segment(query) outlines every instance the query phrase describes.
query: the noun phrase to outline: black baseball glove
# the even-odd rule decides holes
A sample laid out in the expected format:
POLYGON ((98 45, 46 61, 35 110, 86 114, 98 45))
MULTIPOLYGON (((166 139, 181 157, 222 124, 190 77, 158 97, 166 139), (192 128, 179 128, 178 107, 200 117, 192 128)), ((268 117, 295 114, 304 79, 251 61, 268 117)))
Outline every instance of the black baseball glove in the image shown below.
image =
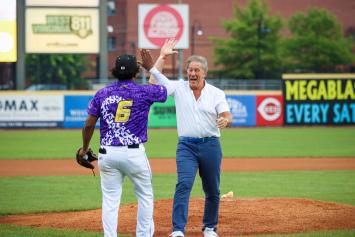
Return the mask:
POLYGON ((82 149, 80 147, 76 153, 76 160, 78 164, 86 168, 92 169, 92 171, 95 167, 90 163, 96 160, 98 160, 96 153, 95 155, 91 148, 90 147, 84 157, 80 157, 79 155, 79 151, 82 149))

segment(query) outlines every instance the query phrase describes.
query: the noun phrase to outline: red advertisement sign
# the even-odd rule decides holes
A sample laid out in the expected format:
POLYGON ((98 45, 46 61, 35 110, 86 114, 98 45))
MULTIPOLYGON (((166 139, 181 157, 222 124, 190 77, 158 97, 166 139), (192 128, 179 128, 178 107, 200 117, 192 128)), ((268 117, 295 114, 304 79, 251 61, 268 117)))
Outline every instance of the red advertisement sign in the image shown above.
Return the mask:
POLYGON ((157 49, 162 46, 166 39, 173 38, 177 39, 176 49, 185 49, 189 48, 189 9, 187 4, 169 4, 165 5, 153 4, 139 4, 138 9, 138 48, 157 49))
POLYGON ((179 12, 173 8, 167 5, 159 5, 148 12, 144 20, 144 32, 148 40, 155 45, 161 47, 166 39, 173 38, 180 41, 183 31, 184 25, 183 20, 179 12))
POLYGON ((279 96, 269 95, 271 96, 256 96, 256 125, 259 126, 279 126, 283 125, 283 119, 284 115, 283 106, 283 99, 281 95, 279 96))

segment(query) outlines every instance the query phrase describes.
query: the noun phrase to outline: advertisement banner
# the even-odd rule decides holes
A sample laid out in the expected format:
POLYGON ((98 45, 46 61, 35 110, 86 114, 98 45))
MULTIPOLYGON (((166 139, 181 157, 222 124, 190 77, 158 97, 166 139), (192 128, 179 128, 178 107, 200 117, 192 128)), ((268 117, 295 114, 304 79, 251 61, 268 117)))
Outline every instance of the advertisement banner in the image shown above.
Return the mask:
POLYGON ((259 126, 279 126, 283 125, 283 103, 282 96, 256 96, 256 125, 259 126))
POLYGON ((176 115, 174 98, 170 96, 169 96, 166 102, 164 103, 154 103, 150 110, 149 115, 148 127, 152 128, 163 127, 176 127, 176 115))
POLYGON ((82 8, 26 8, 26 53, 99 53, 99 13, 97 8, 86 9, 82 8))
POLYGON ((139 4, 138 11, 138 48, 144 48, 153 49, 160 48, 164 44, 165 40, 170 38, 174 38, 178 41, 175 49, 187 49, 189 46, 189 15, 188 11, 189 9, 187 4, 171 4, 167 5, 149 4, 139 4))
POLYGON ((17 62, 17 40, 16 29, 17 31, 16 24, 16 1, 12 0, 1 0, 0 3, 0 62, 17 62))
MULTIPOLYGON (((64 114, 64 125, 63 123, 64 128, 82 128, 88 115, 86 110, 90 101, 93 97, 94 96, 88 95, 65 95, 64 98, 65 107, 64 114)), ((96 125, 98 128, 99 124, 99 120, 96 125)))
POLYGON ((296 76, 288 74, 285 77, 283 81, 283 86, 285 119, 285 124, 290 125, 351 125, 355 124, 355 74, 321 74, 318 78, 316 74, 310 75, 296 76))
POLYGON ((233 116, 233 121, 232 126, 254 126, 256 125, 255 102, 255 95, 227 95, 226 98, 227 102, 229 105, 231 112, 233 116))
MULTIPOLYGON (((70 7, 68 6, 75 7, 98 7, 99 5, 99 0, 74 0, 76 1, 70 0, 50 0, 52 1, 44 0, 26 0, 26 6, 51 6, 70 7)), ((12 1, 14 0, 10 0, 12 1)))
POLYGON ((63 95, 35 95, 17 94, 6 94, 0 95, 0 127, 54 127, 61 126, 63 120, 64 108, 63 95))

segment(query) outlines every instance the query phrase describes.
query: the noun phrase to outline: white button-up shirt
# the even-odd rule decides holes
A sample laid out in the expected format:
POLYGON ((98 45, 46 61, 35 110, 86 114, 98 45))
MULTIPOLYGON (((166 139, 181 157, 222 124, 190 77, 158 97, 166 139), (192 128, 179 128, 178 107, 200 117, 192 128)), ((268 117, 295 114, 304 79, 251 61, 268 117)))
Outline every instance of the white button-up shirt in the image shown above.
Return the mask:
POLYGON ((213 136, 220 137, 220 130, 218 129, 216 121, 219 113, 230 111, 226 100, 225 93, 221 90, 209 84, 205 80, 205 85, 201 93, 200 97, 196 100, 192 90, 191 89, 188 81, 178 80, 180 81, 171 81, 168 79, 154 67, 150 71, 153 75, 159 84, 166 86, 169 95, 173 96, 175 100, 178 136, 197 137, 199 138, 213 136))

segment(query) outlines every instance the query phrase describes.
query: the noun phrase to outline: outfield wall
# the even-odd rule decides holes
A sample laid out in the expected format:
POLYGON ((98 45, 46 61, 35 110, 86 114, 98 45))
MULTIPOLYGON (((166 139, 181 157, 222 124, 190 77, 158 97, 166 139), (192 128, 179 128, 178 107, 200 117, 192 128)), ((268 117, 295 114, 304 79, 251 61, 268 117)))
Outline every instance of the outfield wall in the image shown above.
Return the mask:
MULTIPOLYGON (((87 115, 86 110, 88 104, 96 91, 50 91, 28 92, 9 91, 0 93, 0 128, 82 128, 87 115)), ((281 91, 226 91, 227 102, 229 103, 233 117, 233 122, 232 126, 279 126, 283 125, 283 100, 281 91)), ((176 122, 175 107, 173 98, 169 97, 165 103, 156 103, 151 107, 148 126, 153 128, 166 127, 176 127, 176 122)))
MULTIPOLYGON (((294 125, 298 126, 311 125, 355 125, 355 74, 284 74, 283 91, 226 91, 226 98, 233 115, 232 127, 247 126, 271 126, 294 125)), ((82 128, 87 115, 86 108, 96 91, 7 91, 0 93, 0 128, 82 128)), ((152 128, 171 127, 176 127, 176 120, 175 107, 173 98, 169 97, 166 103, 155 103, 150 110, 148 126, 152 128)))

